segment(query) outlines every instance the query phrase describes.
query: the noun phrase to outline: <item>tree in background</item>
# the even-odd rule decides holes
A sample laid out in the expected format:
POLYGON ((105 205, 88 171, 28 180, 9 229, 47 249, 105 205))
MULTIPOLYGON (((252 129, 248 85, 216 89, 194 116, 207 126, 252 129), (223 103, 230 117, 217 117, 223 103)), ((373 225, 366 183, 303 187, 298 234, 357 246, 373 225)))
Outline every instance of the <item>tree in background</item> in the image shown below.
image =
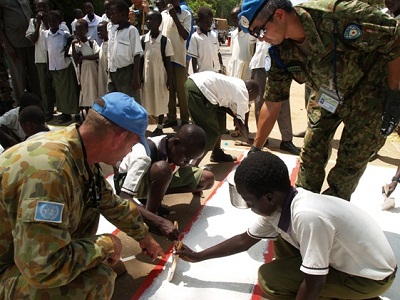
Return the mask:
POLYGON ((227 19, 230 20, 230 11, 237 5, 241 3, 241 1, 239 0, 222 0, 224 1, 218 0, 188 0, 187 3, 194 13, 196 13, 199 8, 203 6, 207 6, 212 8, 214 16, 214 17, 219 18, 227 19))

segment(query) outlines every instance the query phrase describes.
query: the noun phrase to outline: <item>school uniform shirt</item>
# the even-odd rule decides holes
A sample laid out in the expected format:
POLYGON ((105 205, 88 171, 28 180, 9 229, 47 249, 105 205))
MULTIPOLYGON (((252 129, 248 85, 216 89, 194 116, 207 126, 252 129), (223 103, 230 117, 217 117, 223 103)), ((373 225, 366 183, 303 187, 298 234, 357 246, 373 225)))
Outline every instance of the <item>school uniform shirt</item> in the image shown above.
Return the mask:
MULTIPOLYGON (((130 195, 135 195, 137 192, 141 181, 143 177, 148 171, 151 165, 151 159, 146 153, 146 151, 143 145, 138 143, 133 146, 131 151, 128 155, 124 157, 119 167, 119 173, 128 173, 120 190, 130 195)), ((167 147, 167 135, 161 135, 156 137, 149 137, 148 139, 152 141, 155 145, 158 151, 157 156, 162 159, 166 161, 168 160, 167 147)), ((178 171, 179 167, 174 164, 171 164, 171 167, 173 174, 178 171)))
POLYGON ((98 96, 100 97, 106 94, 108 90, 107 91, 108 79, 108 62, 107 58, 108 48, 108 41, 103 41, 102 45, 101 45, 99 53, 98 66, 98 96))
MULTIPOLYGON (((186 41, 180 35, 178 31, 174 21, 169 14, 169 10, 165 10, 161 13, 162 15, 162 21, 161 28, 162 34, 170 39, 173 49, 174 54, 171 58, 171 62, 178 64, 182 66, 186 66, 186 41)), ((181 9, 181 11, 177 12, 177 16, 180 22, 186 31, 190 33, 191 29, 191 25, 192 19, 190 12, 185 10, 181 9)))
MULTIPOLYGON (((160 33, 156 39, 150 38, 150 32, 143 36, 145 48, 143 63, 143 71, 142 102, 142 106, 145 108, 149 115, 154 115, 156 116, 168 113, 168 107, 169 91, 166 84, 168 76, 163 60, 161 48, 161 35, 160 33)), ((174 54, 170 40, 168 38, 165 47, 165 56, 170 57, 174 54)))
POLYGON ((220 51, 218 39, 218 35, 215 31, 211 30, 205 34, 198 28, 194 34, 192 35, 188 50, 188 55, 197 59, 198 65, 198 72, 207 71, 219 71, 220 69, 218 54, 220 51))
POLYGON ((46 30, 44 34, 45 38, 44 41, 45 48, 48 53, 49 65, 49 70, 52 71, 66 69, 70 65, 71 61, 71 57, 65 57, 65 51, 64 46, 65 48, 67 42, 67 38, 71 36, 68 32, 66 32, 60 29, 55 33, 53 34, 50 30, 46 30))
MULTIPOLYGON (((84 59, 80 65, 79 70, 78 80, 81 85, 79 100, 79 106, 84 107, 91 107, 95 101, 98 97, 98 64, 96 60, 86 60, 84 59)), ((87 56, 91 55, 98 54, 100 50, 100 48, 95 40, 88 40, 84 43, 80 42, 74 45, 77 52, 82 54, 82 56, 87 56)))
POLYGON ((70 25, 71 25, 71 29, 73 35, 74 34, 76 29, 76 24, 78 19, 74 19, 74 21, 72 21, 70 25))
POLYGON ((108 67, 110 72, 116 72, 118 68, 122 68, 134 64, 134 58, 137 54, 142 55, 143 51, 141 46, 140 37, 138 31, 134 26, 130 25, 129 27, 118 30, 119 26, 114 25, 109 27, 108 57, 108 67))
POLYGON ((263 68, 261 69, 266 69, 265 60, 266 62, 266 56, 268 56, 268 49, 271 45, 269 43, 257 40, 255 52, 249 64, 249 68, 252 70, 254 69, 258 69, 263 68))
POLYGON ((99 16, 95 14, 94 13, 94 17, 92 21, 91 22, 88 16, 89 15, 85 15, 83 19, 85 19, 88 23, 88 31, 87 35, 88 39, 93 40, 95 40, 100 47, 102 43, 102 41, 98 36, 97 29, 98 25, 102 20, 103 19, 99 16))
POLYGON ((231 39, 231 51, 232 55, 227 68, 228 75, 246 80, 250 79, 251 75, 249 64, 254 52, 254 48, 257 39, 247 33, 245 33, 237 29, 232 32, 231 39))
POLYGON ((202 93, 211 104, 229 108, 243 121, 245 120, 245 115, 249 110, 249 95, 244 81, 238 78, 228 76, 218 73, 210 71, 195 73, 189 76, 189 79, 193 80, 193 81, 202 93))
MULTIPOLYGON (((47 30, 43 23, 42 22, 40 26, 38 38, 35 44, 35 63, 47 63, 47 54, 44 43, 45 35, 45 31, 47 30)), ((30 21, 29 26, 26 33, 26 37, 31 40, 31 37, 35 30, 37 22, 36 18, 32 18, 30 21)), ((69 31, 68 27, 64 24, 64 26, 60 25, 60 29, 61 29, 69 33, 69 31)))
POLYGON ((274 212, 270 217, 260 217, 256 223, 248 229, 248 234, 253 237, 262 239, 266 238, 273 239, 279 235, 293 246, 300 250, 302 259, 301 272, 312 275, 324 275, 328 274, 330 266, 345 273, 375 280, 381 280, 392 274, 396 266, 396 260, 393 252, 381 228, 368 214, 353 204, 340 198, 310 192, 301 188, 293 189, 284 203, 281 212, 274 212))
POLYGON ((0 117, 0 126, 4 125, 5 126, 12 131, 15 135, 19 137, 21 141, 25 140, 26 135, 19 123, 19 113, 20 107, 16 107, 8 111, 0 117))

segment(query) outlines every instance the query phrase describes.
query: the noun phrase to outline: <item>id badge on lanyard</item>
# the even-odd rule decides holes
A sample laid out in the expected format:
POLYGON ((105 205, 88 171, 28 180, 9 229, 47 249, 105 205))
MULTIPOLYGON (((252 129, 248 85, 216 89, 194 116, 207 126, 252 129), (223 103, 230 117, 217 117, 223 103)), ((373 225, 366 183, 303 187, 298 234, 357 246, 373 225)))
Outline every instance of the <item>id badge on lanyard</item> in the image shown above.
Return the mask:
POLYGON ((316 97, 316 100, 319 106, 332 113, 335 113, 337 108, 338 107, 340 103, 337 93, 333 90, 329 89, 326 85, 322 85, 319 90, 316 97))

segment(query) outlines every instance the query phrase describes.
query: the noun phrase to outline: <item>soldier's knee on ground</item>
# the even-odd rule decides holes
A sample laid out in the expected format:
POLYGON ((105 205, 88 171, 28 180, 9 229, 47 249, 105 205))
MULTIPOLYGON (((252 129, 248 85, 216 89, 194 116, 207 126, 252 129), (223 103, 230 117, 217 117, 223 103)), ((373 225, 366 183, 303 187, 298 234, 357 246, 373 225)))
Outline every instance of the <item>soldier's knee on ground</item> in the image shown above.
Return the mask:
POLYGON ((95 267, 82 273, 67 285, 51 289, 35 289, 31 288, 30 295, 31 293, 31 299, 69 299, 73 300, 82 299, 111 299, 114 289, 116 274, 111 267, 103 263, 101 263, 95 267))

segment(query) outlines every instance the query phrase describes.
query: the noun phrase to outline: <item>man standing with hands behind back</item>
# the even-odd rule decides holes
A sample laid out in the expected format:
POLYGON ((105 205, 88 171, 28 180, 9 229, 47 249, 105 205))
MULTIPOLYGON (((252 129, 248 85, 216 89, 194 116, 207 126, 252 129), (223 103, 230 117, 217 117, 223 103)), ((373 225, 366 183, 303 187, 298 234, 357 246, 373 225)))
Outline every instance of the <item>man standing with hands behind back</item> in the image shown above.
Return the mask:
POLYGON ((261 109, 257 134, 251 150, 253 152, 262 148, 274 125, 281 107, 281 102, 289 98, 290 86, 293 79, 299 83, 307 83, 314 91, 308 105, 308 113, 309 125, 300 157, 300 168, 296 185, 311 191, 320 193, 325 177, 325 167, 330 157, 332 140, 338 126, 343 122, 344 126, 340 141, 336 163, 326 179, 330 187, 323 193, 349 200, 358 184, 370 158, 384 143, 387 136, 395 129, 400 117, 400 32, 398 22, 377 9, 360 1, 326 0, 311 1, 294 7, 289 0, 244 0, 239 18, 243 30, 273 45, 269 51, 271 58, 266 86, 265 101, 261 109))

